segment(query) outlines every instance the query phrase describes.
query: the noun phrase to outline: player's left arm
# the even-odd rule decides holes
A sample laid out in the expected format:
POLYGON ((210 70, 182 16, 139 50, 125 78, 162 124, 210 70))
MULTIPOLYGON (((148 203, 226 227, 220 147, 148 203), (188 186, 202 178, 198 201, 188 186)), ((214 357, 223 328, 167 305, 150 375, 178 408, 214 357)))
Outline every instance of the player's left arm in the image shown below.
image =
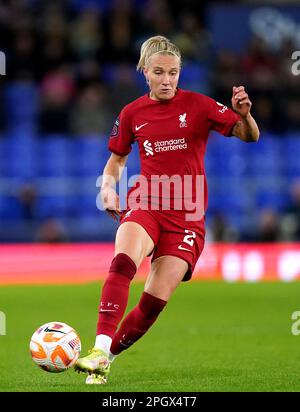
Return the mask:
POLYGON ((231 101, 233 110, 241 117, 234 126, 232 130, 232 135, 233 135, 246 142, 257 142, 260 134, 259 129, 255 121, 250 112, 252 104, 247 93, 246 92, 244 86, 237 87, 233 87, 233 92, 231 101))

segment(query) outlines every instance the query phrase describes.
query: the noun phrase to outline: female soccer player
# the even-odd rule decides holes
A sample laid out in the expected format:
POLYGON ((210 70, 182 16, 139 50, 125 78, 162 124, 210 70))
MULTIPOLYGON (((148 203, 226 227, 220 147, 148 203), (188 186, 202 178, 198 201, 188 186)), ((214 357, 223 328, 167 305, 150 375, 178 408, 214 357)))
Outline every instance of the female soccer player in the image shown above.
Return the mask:
POLYGON ((204 213, 207 202, 207 194, 204 167, 204 157, 209 131, 215 130, 226 136, 235 136, 246 142, 258 142, 259 130, 250 112, 252 104, 243 86, 233 87, 232 110, 207 96, 177 88, 181 67, 181 57, 179 49, 165 37, 155 35, 143 43, 137 69, 143 72, 150 89, 149 93, 137 99, 123 108, 114 126, 109 142, 109 149, 112 153, 104 169, 101 193, 106 210, 114 218, 120 217, 120 225, 117 231, 115 245, 115 254, 102 290, 95 345, 88 356, 78 359, 74 370, 88 373, 86 384, 105 384, 111 363, 117 355, 132 345, 147 332, 167 303, 173 292, 181 282, 190 279, 196 263, 204 247, 204 213), (128 192, 128 209, 121 213, 115 186, 125 165, 134 141, 138 141, 141 163, 140 182, 128 192), (143 293, 137 306, 121 321, 127 306, 130 283, 143 259, 152 254, 151 269, 146 281, 143 293), (161 194, 159 185, 168 185, 168 190, 161 194))

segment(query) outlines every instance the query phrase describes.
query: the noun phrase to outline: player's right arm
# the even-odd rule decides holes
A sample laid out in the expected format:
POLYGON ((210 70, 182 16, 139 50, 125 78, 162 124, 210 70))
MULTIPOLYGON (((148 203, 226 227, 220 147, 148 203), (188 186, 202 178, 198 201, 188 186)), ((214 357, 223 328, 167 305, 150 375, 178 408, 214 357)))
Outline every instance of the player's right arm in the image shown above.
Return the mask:
POLYGON ((121 213, 118 194, 116 192, 116 184, 120 179, 128 157, 128 155, 122 156, 112 153, 110 157, 107 162, 103 172, 101 190, 101 196, 104 208, 110 215, 112 217, 116 220, 121 213))
POLYGON ((116 220, 121 213, 119 201, 119 197, 116 192, 116 184, 120 179, 127 160, 128 156, 131 151, 131 146, 133 142, 133 134, 130 109, 129 111, 127 106, 125 106, 117 119, 112 130, 109 141, 108 148, 112 153, 104 169, 101 190, 101 195, 104 207, 111 216, 116 220))

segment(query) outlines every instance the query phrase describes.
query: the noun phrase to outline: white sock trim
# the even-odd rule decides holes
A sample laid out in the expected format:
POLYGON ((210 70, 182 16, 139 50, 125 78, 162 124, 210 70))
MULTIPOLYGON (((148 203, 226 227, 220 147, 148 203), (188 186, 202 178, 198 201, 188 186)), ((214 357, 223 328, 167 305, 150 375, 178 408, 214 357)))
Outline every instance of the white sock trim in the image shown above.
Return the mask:
POLYGON ((108 357, 110 362, 112 363, 118 355, 115 355, 113 354, 109 351, 108 357))
POLYGON ((97 349, 100 349, 104 351, 107 355, 110 353, 110 347, 112 342, 112 338, 106 335, 102 334, 96 336, 95 345, 93 346, 97 349))

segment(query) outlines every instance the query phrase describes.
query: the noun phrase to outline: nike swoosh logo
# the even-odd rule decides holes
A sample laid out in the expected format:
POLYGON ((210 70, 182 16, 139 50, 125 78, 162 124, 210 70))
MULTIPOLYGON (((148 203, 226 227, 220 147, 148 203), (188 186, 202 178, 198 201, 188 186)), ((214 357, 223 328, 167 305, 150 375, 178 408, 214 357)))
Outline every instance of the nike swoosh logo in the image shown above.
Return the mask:
POLYGON ((104 309, 100 309, 100 312, 116 312, 116 310, 104 309))
POLYGON ((177 247, 179 248, 177 249, 187 251, 191 253, 194 253, 192 251, 188 249, 183 247, 181 245, 177 247))
POLYGON ((53 329, 49 329, 47 326, 44 331, 47 332, 55 332, 65 334, 67 333, 59 330, 53 329))
POLYGON ((137 131, 143 127, 148 124, 148 123, 149 122, 145 123, 139 126, 135 126, 135 130, 137 131))

